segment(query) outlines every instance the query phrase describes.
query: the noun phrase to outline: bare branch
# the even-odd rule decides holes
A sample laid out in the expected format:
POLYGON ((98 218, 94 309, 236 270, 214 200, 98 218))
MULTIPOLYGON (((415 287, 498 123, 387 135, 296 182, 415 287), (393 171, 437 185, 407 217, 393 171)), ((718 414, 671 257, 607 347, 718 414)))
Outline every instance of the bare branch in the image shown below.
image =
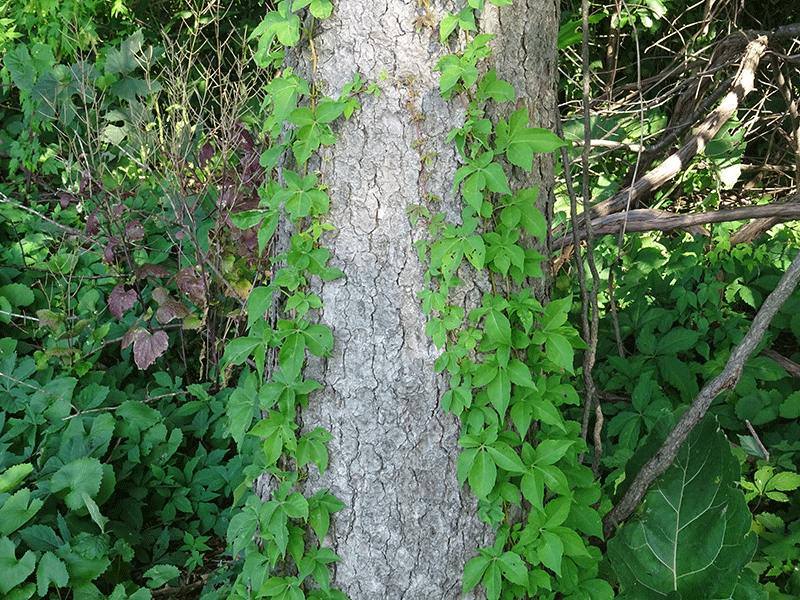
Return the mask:
MULTIPOLYGON (((771 225, 800 218, 800 203, 791 202, 746 206, 721 210, 690 214, 678 214, 656 209, 638 209, 623 213, 609 215, 592 220, 591 224, 595 235, 607 235, 624 230, 628 232, 666 231, 678 229, 685 229, 693 235, 708 235, 707 231, 701 226, 705 224, 754 219, 769 219, 771 225)), ((556 238, 552 244, 553 250, 558 250, 575 242, 572 234, 556 238)), ((582 229, 577 236, 581 239, 585 237, 582 229)))
POLYGON ((594 206, 591 211, 592 216, 605 216, 618 212, 628 206, 632 205, 635 201, 652 193, 663 186, 686 168, 695 155, 703 151, 708 143, 736 111, 743 98, 753 90, 755 70, 767 47, 768 41, 767 37, 762 35, 750 42, 746 48, 737 74, 730 89, 717 108, 700 124, 687 142, 678 150, 640 179, 636 180, 634 184, 610 198, 594 206))

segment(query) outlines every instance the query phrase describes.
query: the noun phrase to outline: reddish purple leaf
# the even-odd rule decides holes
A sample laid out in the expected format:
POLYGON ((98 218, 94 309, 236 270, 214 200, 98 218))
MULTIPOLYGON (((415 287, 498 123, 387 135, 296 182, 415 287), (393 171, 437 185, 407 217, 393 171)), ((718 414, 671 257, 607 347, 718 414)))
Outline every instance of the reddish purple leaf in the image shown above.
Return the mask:
POLYGON ((110 312, 120 321, 124 313, 136 304, 137 296, 135 290, 125 291, 125 285, 121 283, 115 286, 108 299, 108 304, 110 312))
POLYGON ((97 216, 100 209, 94 209, 87 219, 86 227, 86 231, 87 235, 96 235, 99 231, 99 224, 97 216))
POLYGON ((198 154, 198 162, 200 167, 204 168, 209 161, 213 158, 215 152, 214 148, 210 142, 206 142, 201 148, 198 154))
POLYGON ((250 132, 247 130, 242 122, 237 122, 235 127, 239 138, 240 148, 246 153, 252 153, 255 149, 255 142, 250 132))
POLYGON ((144 238, 144 229, 139 219, 135 219, 127 224, 125 228, 125 233, 128 240, 133 241, 138 241, 144 238))
POLYGON ((206 299, 205 293, 207 288, 202 277, 197 274, 194 266, 190 266, 179 271, 176 276, 176 284, 179 290, 186 294, 197 306, 204 306, 206 299))
POLYGON ((129 328, 123 336, 121 344, 121 349, 123 350, 133 343, 139 335, 143 333, 147 333, 145 329, 137 325, 139 321, 129 328))
POLYGON ((114 236, 110 236, 104 249, 103 256, 103 264, 109 265, 114 262, 116 257, 115 252, 116 248, 120 243, 120 238, 114 236))
POLYGON ((162 324, 166 324, 177 318, 183 319, 191 314, 191 312, 185 304, 174 300, 170 300, 160 306, 156 313, 156 319, 162 324))
POLYGON ((136 268, 135 274, 138 279, 142 279, 146 277, 151 276, 160 278, 169 276, 169 271, 165 268, 161 266, 149 263, 145 263, 136 268))
POLYGON ((133 346, 134 361, 140 370, 144 370, 154 363, 156 359, 162 355, 168 348, 168 335, 163 331, 159 330, 151 335, 149 332, 142 330, 142 332, 137 334, 133 346))

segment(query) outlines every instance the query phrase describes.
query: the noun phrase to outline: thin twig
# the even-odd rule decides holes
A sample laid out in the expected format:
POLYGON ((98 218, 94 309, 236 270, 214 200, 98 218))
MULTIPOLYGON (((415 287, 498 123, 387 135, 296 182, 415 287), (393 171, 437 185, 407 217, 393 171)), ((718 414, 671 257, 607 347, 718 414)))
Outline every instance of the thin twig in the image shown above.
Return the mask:
POLYGON ((767 462, 770 456, 769 452, 763 444, 760 439, 749 420, 745 419, 745 423, 760 450, 761 450, 764 457, 767 462))

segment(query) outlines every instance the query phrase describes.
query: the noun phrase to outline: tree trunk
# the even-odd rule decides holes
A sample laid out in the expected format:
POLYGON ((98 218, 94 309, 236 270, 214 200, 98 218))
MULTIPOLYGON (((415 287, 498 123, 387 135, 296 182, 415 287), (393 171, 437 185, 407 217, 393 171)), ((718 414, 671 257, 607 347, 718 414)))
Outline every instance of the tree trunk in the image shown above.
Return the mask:
MULTIPOLYGON (((362 109, 340 127, 337 144, 324 150, 320 165, 331 199, 330 221, 336 228, 321 240, 333 255, 329 265, 343 270, 346 277, 322 284, 317 291, 325 306, 318 318, 336 337, 332 358, 310 362, 307 375, 323 384, 323 389, 313 394, 301 418, 305 431, 321 425, 332 433, 330 467, 322 478, 306 481, 306 496, 325 486, 349 507, 336 514, 325 542, 341 557, 330 582, 353 600, 395 599, 420 600, 461 597, 462 568, 478 547, 492 544, 492 529, 478 520, 476 501, 468 490, 459 490, 456 469, 460 425, 457 418, 443 413, 439 401, 448 381, 433 370, 437 351, 425 333, 426 318, 416 294, 423 288, 425 267, 412 244, 427 234, 422 221, 412 228, 405 210, 412 204, 426 204, 430 193, 442 200, 431 204, 431 212, 446 212, 452 222, 462 212, 452 193, 454 173, 461 163, 454 145, 445 143, 448 133, 463 122, 464 102, 459 97, 447 102, 440 97, 436 64, 442 53, 437 30, 418 26, 425 3, 391 0, 342 0, 315 35, 316 69, 314 77, 324 95, 336 97, 356 71, 369 82, 386 75, 379 97, 361 95, 362 109)), ((516 39, 503 38, 495 47, 495 54, 510 54, 508 73, 521 72, 524 78, 516 77, 521 102, 530 93, 539 126, 551 127, 555 116, 554 87, 558 5, 552 0, 528 0, 527 6, 501 8, 500 13, 525 22, 528 33, 515 29, 516 39), (542 52, 549 68, 530 67, 530 55, 542 52), (547 107, 529 90, 547 90, 547 107)), ((547 157, 525 183, 549 180, 542 188, 545 206, 551 206, 553 157, 547 157)), ((444 14, 442 6, 430 6, 437 20, 444 14)))

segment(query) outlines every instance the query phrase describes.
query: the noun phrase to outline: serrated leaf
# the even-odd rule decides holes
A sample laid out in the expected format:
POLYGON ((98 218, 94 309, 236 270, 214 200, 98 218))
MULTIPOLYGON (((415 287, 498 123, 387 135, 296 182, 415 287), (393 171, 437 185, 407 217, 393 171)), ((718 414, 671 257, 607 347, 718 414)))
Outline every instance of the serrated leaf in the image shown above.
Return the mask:
POLYGON ((574 351, 572 345, 562 334, 551 332, 546 335, 546 357, 558 367, 570 373, 574 373, 574 351))
POLYGON ((473 491, 478 498, 486 498, 493 488, 496 480, 497 470, 495 462, 491 459, 486 451, 478 451, 470 469, 468 480, 473 491))
POLYGON ((687 328, 676 327, 657 339, 655 346, 655 354, 662 355, 671 355, 686 351, 694 347, 701 335, 699 332, 686 329, 687 328))
POLYGON ((21 463, 8 468, 1 473, 0 474, 0 494, 8 492, 12 490, 33 471, 33 466, 29 463, 21 463))
POLYGON ((65 587, 69 580, 69 575, 63 561, 51 552, 46 552, 41 558, 37 570, 37 589, 39 596, 44 597, 52 583, 57 588, 65 587))
POLYGON ((36 556, 32 551, 28 550, 21 559, 17 560, 16 556, 14 543, 7 537, 0 537, 0 574, 0 592, 5 595, 13 588, 24 581, 28 576, 34 572, 36 561, 36 556))
POLYGON ((676 593, 685 598, 710 598, 729 597, 736 585, 740 573, 753 555, 757 543, 756 536, 750 530, 752 518, 739 487, 739 466, 731 452, 729 444, 712 417, 707 416, 692 432, 681 448, 673 465, 659 477, 645 497, 642 511, 626 522, 608 545, 609 558, 618 575, 623 593, 641 600, 665 600, 676 593))
POLYGON ((180 569, 174 565, 160 564, 152 567, 144 573, 144 577, 148 579, 147 586, 152 589, 160 587, 173 579, 177 578, 180 574, 180 569))
POLYGON ((792 491, 798 489, 800 486, 800 474, 798 474, 793 472, 785 471, 783 472, 779 472, 769 479, 767 489, 786 491, 792 491))
POLYGON ((481 580, 486 570, 492 559, 489 557, 481 555, 473 558, 468 561, 464 568, 464 572, 462 580, 462 593, 474 588, 481 580))
POLYGON ((525 586, 528 582, 528 572, 524 563, 519 555, 510 551, 506 551, 498 559, 504 577, 515 584, 525 586))
POLYGON ((34 516, 43 505, 43 500, 36 498, 31 501, 29 489, 23 488, 5 500, 0 508, 0 535, 7 535, 17 530, 34 516))
POLYGON ((100 462, 97 458, 84 457, 72 461, 63 466, 53 475, 50 485, 50 492, 57 493, 67 490, 64 499, 68 507, 73 510, 78 510, 85 507, 83 494, 86 494, 93 499, 98 493, 103 476, 103 470, 100 462))

